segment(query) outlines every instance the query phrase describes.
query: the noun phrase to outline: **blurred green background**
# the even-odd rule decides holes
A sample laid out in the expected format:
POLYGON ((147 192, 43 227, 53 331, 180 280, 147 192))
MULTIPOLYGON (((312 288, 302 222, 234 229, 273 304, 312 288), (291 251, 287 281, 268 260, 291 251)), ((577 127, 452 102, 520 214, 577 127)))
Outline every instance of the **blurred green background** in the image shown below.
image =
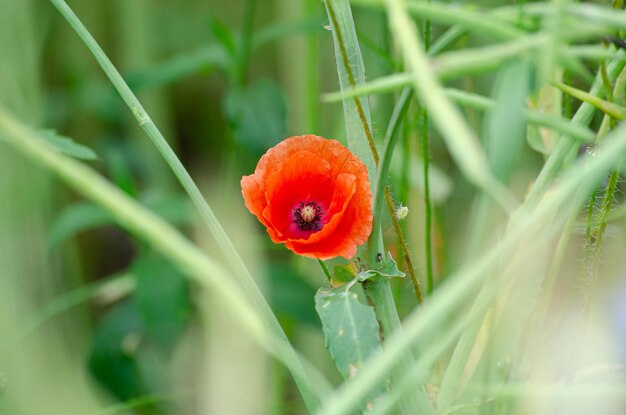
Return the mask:
MULTIPOLYGON (((287 371, 255 346, 210 297, 198 294, 172 265, 118 228, 104 210, 77 197, 47 171, 41 170, 0 142, 0 414, 48 415, 133 413, 140 414, 290 414, 304 411, 300 398, 287 371)), ((295 346, 335 383, 341 380, 326 352, 313 299, 316 289, 327 282, 316 261, 296 257, 271 241, 243 204, 239 189, 240 176, 252 173, 261 154, 287 136, 311 133, 346 141, 341 103, 323 103, 321 95, 339 89, 331 34, 322 1, 314 0, 67 0, 70 5, 114 63, 191 174, 247 262, 295 346)), ((221 257, 218 249, 167 166, 76 34, 47 1, 0 0, 0 104, 33 126, 56 131, 56 140, 68 137, 86 147, 60 142, 122 189, 179 228, 214 257, 221 257)), ((494 226, 503 218, 473 218, 471 207, 477 193, 457 171, 435 133, 430 150, 434 215, 435 278, 440 280, 483 246, 477 228, 494 226)), ((421 113, 411 106, 391 170, 394 202, 409 206, 409 217, 402 224, 417 259, 418 275, 423 275, 422 169, 419 144, 421 113)), ((354 15, 369 80, 401 70, 383 12, 355 8, 354 15)), ((523 195, 542 163, 542 156, 524 145, 505 179, 516 194, 523 195)), ((393 107, 392 95, 381 95, 370 98, 375 137, 380 143, 393 107)), ((486 74, 453 82, 460 88, 498 97, 496 74, 486 74)), ((414 307, 415 301, 409 281, 393 281, 402 316, 414 307)), ((489 121, 470 109, 464 114, 479 136, 489 121)), ((472 34, 451 45, 452 49, 489 43, 489 39, 472 34)), ((519 134, 521 147, 525 126, 490 125, 491 130, 519 134)), ((533 89, 529 79, 520 89, 520 100, 533 89)), ((384 237, 394 240, 390 224, 384 223, 384 237)), ((503 70, 498 76, 506 80, 518 75, 503 70)), ((443 28, 433 26, 434 37, 443 28)))

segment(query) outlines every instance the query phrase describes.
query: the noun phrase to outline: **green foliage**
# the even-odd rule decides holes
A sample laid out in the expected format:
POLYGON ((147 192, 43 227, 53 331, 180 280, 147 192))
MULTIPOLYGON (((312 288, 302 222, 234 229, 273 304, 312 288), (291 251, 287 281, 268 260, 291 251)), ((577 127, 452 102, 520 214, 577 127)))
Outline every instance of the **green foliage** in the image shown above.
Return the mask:
POLYGON ((138 397, 145 393, 145 384, 142 378, 136 356, 140 345, 142 328, 141 319, 134 301, 126 301, 106 316, 103 320, 94 336, 89 361, 89 368, 96 378, 114 395, 121 400, 125 400, 138 397))
POLYGON ((268 80, 262 80, 241 89, 237 88, 232 89, 225 98, 224 103, 225 114, 235 133, 235 137, 242 148, 249 149, 260 154, 270 147, 276 144, 285 137, 286 125, 286 104, 281 91, 276 84, 268 80))
POLYGON ((131 271, 136 280, 135 299, 147 340, 152 341, 165 356, 171 354, 189 319, 192 310, 188 292, 189 288, 186 280, 179 270, 168 262, 157 257, 144 256, 136 260, 131 271))
POLYGON ((84 160, 94 160, 98 158, 95 152, 91 149, 83 145, 77 143, 70 138, 60 135, 54 130, 40 130, 40 136, 51 146, 57 150, 69 156, 84 160))
POLYGON ((496 104, 486 115, 485 122, 486 145, 488 162, 492 172, 499 180, 506 182, 516 167, 524 142, 526 127, 524 117, 525 99, 529 95, 531 84, 531 68, 528 62, 522 61, 516 61, 504 67, 497 76, 494 87, 493 98, 496 104))
POLYGON ((389 251, 385 257, 380 254, 380 260, 375 269, 372 269, 360 272, 357 276, 358 282, 363 282, 374 279, 381 278, 385 279, 390 278, 403 278, 407 275, 399 270, 396 262, 392 257, 389 251))
POLYGON ((322 322, 322 326, 327 346, 339 371, 345 379, 354 378, 362 368, 365 361, 374 354, 380 352, 381 348, 379 328, 373 308, 360 303, 355 293, 350 292, 349 287, 353 284, 335 289, 320 288, 315 297, 315 308, 322 322))
POLYGON ((354 263, 350 262, 350 263, 342 265, 336 265, 333 270, 332 278, 330 282, 332 287, 336 288, 348 283, 352 282, 356 277, 358 273, 358 269, 354 263))
POLYGON ((319 329, 319 319, 315 313, 313 296, 314 298, 316 290, 297 270, 287 265, 275 263, 268 267, 266 273, 268 277, 268 295, 270 303, 277 314, 294 323, 312 326, 319 329))

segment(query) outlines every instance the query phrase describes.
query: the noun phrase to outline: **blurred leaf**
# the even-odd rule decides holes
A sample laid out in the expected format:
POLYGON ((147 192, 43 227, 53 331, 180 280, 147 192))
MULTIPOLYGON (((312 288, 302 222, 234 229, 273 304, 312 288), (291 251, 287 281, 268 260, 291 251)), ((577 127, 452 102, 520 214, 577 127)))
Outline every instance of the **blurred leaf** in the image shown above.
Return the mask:
POLYGON ((205 47, 195 51, 179 55, 148 68, 134 71, 126 75, 125 78, 129 86, 134 90, 139 90, 163 87, 177 82, 195 74, 216 69, 226 70, 230 64, 230 58, 222 45, 214 44, 205 47))
MULTIPOLYGON (((321 320, 327 348, 328 348, 337 368, 345 379, 351 379, 358 375, 365 361, 373 355, 382 351, 378 322, 373 308, 362 304, 358 300, 356 294, 351 292, 345 287, 330 289, 323 288, 319 289, 315 297, 316 310, 321 320)), ((369 407, 375 395, 368 399, 369 407)))
POLYGON ((42 138, 53 147, 59 151, 67 155, 78 159, 87 160, 94 160, 98 158, 95 152, 88 147, 77 143, 70 138, 58 134, 55 130, 48 129, 39 131, 42 138))
POLYGON ((128 300, 114 308, 102 321, 98 327, 92 342, 92 347, 89 359, 89 367, 91 372, 102 385, 120 400, 127 400, 144 395, 145 391, 136 359, 136 355, 141 337, 142 329, 140 318, 134 300, 128 300))
MULTIPOLYGON (((431 203, 438 205, 446 201, 451 194, 454 186, 453 181, 444 171, 431 161, 429 164, 429 175, 431 203)), ((417 189, 422 195, 424 191, 424 174, 423 161, 414 155, 410 155, 409 171, 408 175, 412 188, 417 189)), ((394 163, 392 162, 390 166, 391 170, 395 177, 401 176, 401 163, 394 163)))
POLYGON ((358 274, 358 270, 356 266, 352 261, 344 265, 338 265, 333 268, 333 276, 330 282, 331 286, 335 288, 339 287, 354 280, 358 274))
POLYGON ((281 90, 275 83, 269 80, 262 80, 242 89, 237 88, 230 91, 225 98, 224 107, 225 114, 235 131, 235 137, 241 146, 261 153, 284 138, 286 133, 286 104, 281 90))
POLYGON ((526 124, 524 114, 526 106, 525 101, 531 85, 531 65, 525 61, 516 61, 507 65, 498 73, 494 88, 493 97, 497 105, 488 111, 485 119, 486 151, 491 171, 500 181, 506 181, 514 170, 525 140, 526 124))
POLYGON ((77 203, 65 209, 56 219, 52 225, 48 235, 48 246, 51 248, 55 247, 64 240, 69 238, 81 232, 98 227, 109 225, 114 223, 110 214, 100 207, 90 203, 77 203))
POLYGON ((312 326, 319 327, 319 320, 315 314, 312 300, 315 294, 315 288, 308 283, 290 266, 274 263, 267 271, 269 281, 270 295, 270 302, 277 315, 284 317, 288 317, 293 318, 296 322, 308 324, 312 326))
POLYGON ((168 355, 170 354, 184 330, 189 317, 191 306, 188 291, 188 284, 180 271, 168 262, 156 256, 142 257, 135 261, 131 271, 137 282, 135 293, 136 302, 145 330, 146 337, 153 341, 161 351, 168 355))
POLYGON ((228 52, 230 56, 236 56, 236 46, 235 39, 231 30, 231 29, 218 19, 210 15, 208 23, 211 34, 214 40, 224 47, 224 49, 228 52))
MULTIPOLYGON (((48 235, 48 245, 50 249, 54 248, 64 241, 74 236, 79 233, 99 227, 112 225, 115 223, 112 217, 105 210, 98 206, 90 203, 77 203, 66 208, 54 221, 48 235)), ((191 211, 188 200, 182 196, 167 194, 153 194, 144 197, 144 203, 152 210, 171 223, 177 225, 188 224, 191 216, 191 211)))
POLYGON ((307 34, 323 33, 323 25, 327 22, 320 16, 315 15, 298 20, 279 21, 264 28, 253 34, 252 41, 252 47, 257 48, 276 40, 286 37, 304 33, 307 34))
MULTIPOLYGON (((548 155, 554 146, 555 135, 551 130, 534 125, 528 125, 527 132, 527 142, 532 149, 544 155, 548 155)), ((542 114, 553 114, 554 110, 555 100, 557 91, 552 87, 548 85, 545 85, 539 89, 537 99, 529 98, 528 103, 529 108, 533 109, 542 114)))
POLYGON ((359 282, 363 282, 369 279, 376 278, 404 278, 406 274, 398 269, 397 264, 392 257, 390 252, 388 252, 387 257, 381 260, 380 264, 380 268, 375 270, 368 270, 360 272, 357 276, 359 282))
POLYGON ((533 125, 528 125, 527 130, 527 135, 526 139, 528 144, 531 148, 537 152, 546 156, 550 154, 550 150, 546 147, 546 135, 542 133, 547 130, 547 129, 533 125))

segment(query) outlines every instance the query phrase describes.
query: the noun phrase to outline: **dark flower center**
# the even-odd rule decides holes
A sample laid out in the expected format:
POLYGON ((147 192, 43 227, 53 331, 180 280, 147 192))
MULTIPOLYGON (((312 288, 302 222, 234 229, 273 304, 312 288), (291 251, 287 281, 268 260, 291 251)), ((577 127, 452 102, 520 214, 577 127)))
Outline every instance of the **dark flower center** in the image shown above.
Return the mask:
POLYGON ((319 231, 322 227, 321 221, 323 212, 320 206, 315 202, 306 202, 308 203, 301 202, 293 211, 293 221, 301 231, 319 231))

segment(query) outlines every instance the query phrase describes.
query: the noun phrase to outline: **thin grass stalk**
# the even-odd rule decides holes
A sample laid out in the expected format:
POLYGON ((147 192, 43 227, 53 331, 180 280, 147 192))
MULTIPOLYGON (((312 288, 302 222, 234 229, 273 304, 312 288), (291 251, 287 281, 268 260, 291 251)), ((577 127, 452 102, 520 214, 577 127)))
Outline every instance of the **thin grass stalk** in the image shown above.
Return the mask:
MULTIPOLYGON (((393 152, 399 138, 399 130, 413 94, 411 89, 405 89, 400 96, 392 114, 385 136, 383 152, 383 157, 381 161, 376 180, 374 196, 374 225, 369 244, 373 245, 375 241, 380 239, 382 230, 380 225, 382 217, 382 211, 383 201, 387 195, 387 180, 393 152)), ((416 296, 418 303, 422 303, 423 297, 420 283, 415 277, 414 273, 410 273, 415 290, 416 296)), ((375 261, 375 257, 379 252, 370 252, 370 262, 375 261)), ((407 267, 412 267, 412 263, 407 261, 407 267)), ((397 217, 395 210, 393 215, 397 217)))
MULTIPOLYGON (((209 206, 195 183, 159 130, 146 112, 143 107, 99 45, 82 23, 69 7, 64 0, 49 0, 57 9, 75 31, 91 52, 124 101, 128 106, 142 128, 157 148, 191 199, 194 205, 224 254, 234 272, 235 276, 271 331, 279 338, 291 359, 297 359, 296 353, 291 346, 277 319, 240 255, 212 210, 209 206)), ((294 377, 308 409, 312 411, 317 407, 318 401, 312 388, 310 379, 302 372, 294 377)))
MULTIPOLYGON (((429 125, 428 110, 424 106, 422 117, 422 156, 424 180, 425 228, 425 253, 427 293, 431 294, 434 288, 433 280, 432 257, 432 206, 430 198, 430 179, 429 175, 430 171, 429 166, 430 157, 429 146, 429 125)), ((427 55, 430 48, 431 26, 430 17, 426 17, 424 29, 424 50, 427 55)))

